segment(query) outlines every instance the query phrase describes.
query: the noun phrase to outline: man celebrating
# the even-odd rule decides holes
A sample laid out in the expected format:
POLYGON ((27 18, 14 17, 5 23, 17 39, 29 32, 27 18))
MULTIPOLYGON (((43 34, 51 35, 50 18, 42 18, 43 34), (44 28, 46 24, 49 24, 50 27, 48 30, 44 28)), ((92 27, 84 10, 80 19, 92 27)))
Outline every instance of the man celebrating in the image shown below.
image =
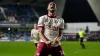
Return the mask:
POLYGON ((61 39, 64 27, 64 20, 61 18, 57 16, 56 17, 56 12, 54 11, 58 10, 56 8, 56 4, 54 2, 50 2, 47 9, 48 10, 48 14, 46 15, 41 16, 38 21, 38 27, 40 38, 40 42, 35 54, 35 56, 48 56, 50 54, 53 56, 64 56, 64 55, 63 51, 61 47, 60 40, 61 39))
POLYGON ((40 39, 39 36, 39 32, 37 26, 37 24, 34 24, 34 29, 31 30, 31 37, 34 41, 36 48, 38 44, 40 39))

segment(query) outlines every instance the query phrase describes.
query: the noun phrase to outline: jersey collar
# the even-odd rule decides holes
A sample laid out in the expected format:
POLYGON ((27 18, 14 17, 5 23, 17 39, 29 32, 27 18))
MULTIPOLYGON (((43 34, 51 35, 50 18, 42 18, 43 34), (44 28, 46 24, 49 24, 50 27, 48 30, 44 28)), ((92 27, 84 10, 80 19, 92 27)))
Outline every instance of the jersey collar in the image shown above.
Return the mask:
POLYGON ((55 14, 51 16, 50 16, 47 14, 48 17, 52 18, 56 18, 56 15, 55 14))

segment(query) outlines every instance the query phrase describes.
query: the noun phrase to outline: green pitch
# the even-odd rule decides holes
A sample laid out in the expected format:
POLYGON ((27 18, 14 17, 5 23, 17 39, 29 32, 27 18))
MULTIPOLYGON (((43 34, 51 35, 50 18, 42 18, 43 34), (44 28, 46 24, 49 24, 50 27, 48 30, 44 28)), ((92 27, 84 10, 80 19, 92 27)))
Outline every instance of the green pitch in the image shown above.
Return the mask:
MULTIPOLYGON (((34 55, 36 48, 37 47, 35 47, 33 42, 0 42, 0 56, 34 56, 34 55)), ((62 46, 65 52, 65 56, 100 56, 100 42, 85 42, 86 49, 81 49, 80 44, 79 46, 79 42, 62 42, 62 46)))

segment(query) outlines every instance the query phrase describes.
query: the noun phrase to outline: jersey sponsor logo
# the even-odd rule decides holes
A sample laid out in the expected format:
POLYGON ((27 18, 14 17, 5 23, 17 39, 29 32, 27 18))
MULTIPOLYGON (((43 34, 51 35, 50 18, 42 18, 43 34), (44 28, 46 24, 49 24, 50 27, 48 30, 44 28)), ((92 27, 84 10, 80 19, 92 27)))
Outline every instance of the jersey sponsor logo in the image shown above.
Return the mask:
POLYGON ((59 28, 55 26, 47 25, 46 24, 45 29, 47 29, 57 31, 59 28))
POLYGON ((58 20, 55 20, 55 24, 59 23, 58 22, 58 20))
POLYGON ((45 29, 47 29, 57 31, 59 27, 58 26, 58 20, 49 19, 45 19, 45 23, 44 21, 45 25, 45 29))

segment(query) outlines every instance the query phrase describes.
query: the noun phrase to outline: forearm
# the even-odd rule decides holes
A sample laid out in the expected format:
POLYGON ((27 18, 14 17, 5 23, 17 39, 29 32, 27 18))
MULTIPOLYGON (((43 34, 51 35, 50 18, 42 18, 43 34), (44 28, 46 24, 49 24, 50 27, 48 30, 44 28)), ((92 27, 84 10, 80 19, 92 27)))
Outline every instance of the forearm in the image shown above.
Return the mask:
POLYGON ((57 41, 60 41, 62 37, 63 31, 61 30, 59 30, 59 34, 56 38, 57 41))
POLYGON ((44 27, 40 27, 42 26, 38 27, 40 37, 46 44, 48 41, 48 40, 44 34, 44 27))
POLYGON ((57 41, 60 41, 62 37, 62 35, 57 37, 57 41))
POLYGON ((40 32, 39 31, 40 37, 45 43, 49 41, 48 40, 42 32, 40 32))

